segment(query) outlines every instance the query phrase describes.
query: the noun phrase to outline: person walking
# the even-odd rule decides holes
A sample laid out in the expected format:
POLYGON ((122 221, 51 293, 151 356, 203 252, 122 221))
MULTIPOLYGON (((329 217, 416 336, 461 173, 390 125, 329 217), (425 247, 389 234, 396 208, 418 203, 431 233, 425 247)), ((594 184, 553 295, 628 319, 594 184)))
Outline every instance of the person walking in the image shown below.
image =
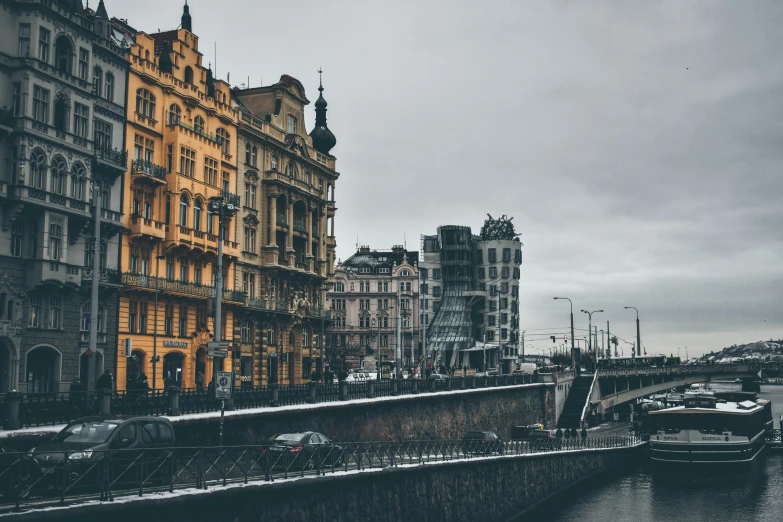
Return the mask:
POLYGON ((109 369, 106 369, 102 375, 97 379, 96 384, 96 389, 99 390, 103 389, 114 390, 114 380, 112 375, 109 369))
POLYGON ((199 371, 196 376, 196 377, 195 381, 197 389, 200 390, 203 388, 204 378, 203 372, 199 371))
POLYGON ((84 392, 85 390, 84 386, 81 382, 78 376, 73 379, 73 380, 70 385, 69 390, 70 393, 77 393, 84 392))

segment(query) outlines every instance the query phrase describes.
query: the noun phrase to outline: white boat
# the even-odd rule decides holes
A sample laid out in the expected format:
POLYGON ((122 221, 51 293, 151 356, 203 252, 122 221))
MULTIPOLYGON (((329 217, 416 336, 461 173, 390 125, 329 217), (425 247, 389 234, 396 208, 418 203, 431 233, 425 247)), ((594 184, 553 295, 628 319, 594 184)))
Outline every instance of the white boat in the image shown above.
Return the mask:
POLYGON ((750 463, 764 450, 766 433, 772 430, 771 402, 767 400, 746 400, 739 402, 728 402, 709 395, 686 394, 683 406, 649 412, 651 427, 650 448, 652 461, 663 465, 694 467, 702 465, 713 466, 750 463))

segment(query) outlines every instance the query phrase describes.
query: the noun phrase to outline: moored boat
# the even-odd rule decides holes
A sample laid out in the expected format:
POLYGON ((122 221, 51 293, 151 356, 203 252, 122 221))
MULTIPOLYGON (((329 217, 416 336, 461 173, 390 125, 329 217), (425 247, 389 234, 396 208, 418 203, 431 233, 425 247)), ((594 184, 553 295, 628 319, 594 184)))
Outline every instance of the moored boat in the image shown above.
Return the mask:
POLYGON ((650 449, 651 458, 654 463, 670 466, 700 467, 704 466, 715 467, 750 463, 764 450, 766 434, 772 430, 771 401, 745 397, 741 402, 729 402, 712 395, 686 395, 682 406, 649 412, 651 426, 650 449))

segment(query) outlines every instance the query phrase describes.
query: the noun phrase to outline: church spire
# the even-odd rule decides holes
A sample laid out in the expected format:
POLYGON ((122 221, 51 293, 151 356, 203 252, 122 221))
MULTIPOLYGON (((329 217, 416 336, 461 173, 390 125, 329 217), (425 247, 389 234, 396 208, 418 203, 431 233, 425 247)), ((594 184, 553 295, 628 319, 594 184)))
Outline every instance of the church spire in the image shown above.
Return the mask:
POLYGON ((181 27, 186 30, 192 32, 192 19, 189 11, 189 7, 186 0, 183 10, 183 14, 181 20, 181 27))
POLYGON ((310 135, 313 142, 313 147, 322 154, 329 155, 330 151, 336 144, 336 138, 332 132, 328 129, 326 116, 327 108, 327 103, 323 96, 324 89, 322 83, 322 70, 319 68, 319 99, 315 102, 316 118, 315 126, 310 135))

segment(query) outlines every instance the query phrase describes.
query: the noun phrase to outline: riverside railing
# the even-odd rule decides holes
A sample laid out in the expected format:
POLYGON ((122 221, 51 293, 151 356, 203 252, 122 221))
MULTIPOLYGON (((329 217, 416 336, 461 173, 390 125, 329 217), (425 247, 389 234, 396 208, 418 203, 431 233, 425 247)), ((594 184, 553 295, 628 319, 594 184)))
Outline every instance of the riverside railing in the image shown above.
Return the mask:
POLYGON ((36 452, 2 453, 0 471, 0 511, 43 508, 88 500, 111 501, 118 497, 196 488, 205 489, 252 482, 271 482, 277 479, 324 475, 333 473, 470 459, 493 456, 498 458, 545 453, 559 453, 584 450, 632 448, 644 443, 639 437, 539 439, 502 441, 442 440, 420 440, 337 443, 333 442, 276 444, 272 441, 255 445, 208 447, 160 447, 141 449, 114 449, 101 451, 59 450, 36 452))
MULTIPOLYGON (((5 397, 5 412, 3 429, 8 430, 63 424, 80 417, 96 414, 171 416, 186 414, 220 411, 220 402, 214 398, 214 392, 207 388, 181 389, 177 387, 170 387, 163 390, 147 390, 107 391, 36 394, 8 393, 5 397)), ((274 384, 250 387, 236 387, 233 391, 233 404, 236 409, 245 409, 344 401, 354 399, 398 396, 483 388, 495 388, 536 383, 535 375, 502 375, 484 377, 466 376, 447 379, 370 380, 352 383, 345 381, 335 384, 310 382, 305 384, 281 385, 274 384)))

